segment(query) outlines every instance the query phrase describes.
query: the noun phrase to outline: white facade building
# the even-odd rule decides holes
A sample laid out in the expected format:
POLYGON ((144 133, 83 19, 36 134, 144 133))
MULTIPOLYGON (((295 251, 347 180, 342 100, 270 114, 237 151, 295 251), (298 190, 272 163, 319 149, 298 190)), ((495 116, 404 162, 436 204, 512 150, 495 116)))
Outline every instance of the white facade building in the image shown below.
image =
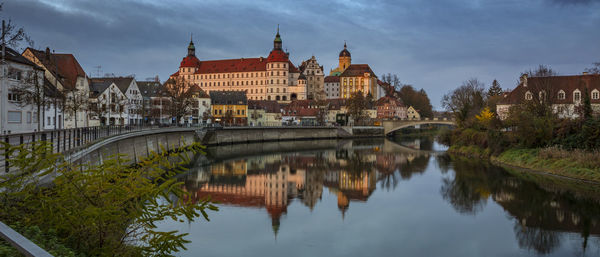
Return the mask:
POLYGON ((38 107, 31 104, 24 104, 22 95, 15 92, 14 88, 20 88, 22 89, 31 87, 33 91, 37 87, 43 89, 43 70, 33 63, 23 57, 18 53, 10 48, 6 47, 4 54, 0 53, 2 59, 0 59, 0 134, 10 134, 40 131, 43 128, 39 122, 41 114, 37 112, 38 107), (37 79, 32 78, 37 75, 37 79))

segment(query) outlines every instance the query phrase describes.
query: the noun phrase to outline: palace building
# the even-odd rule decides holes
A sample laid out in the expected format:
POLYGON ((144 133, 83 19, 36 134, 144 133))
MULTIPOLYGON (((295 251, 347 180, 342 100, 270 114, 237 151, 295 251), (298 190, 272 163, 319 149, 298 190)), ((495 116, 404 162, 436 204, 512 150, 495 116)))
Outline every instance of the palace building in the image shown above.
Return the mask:
POLYGON ((267 58, 247 58, 200 61, 195 54, 195 48, 192 39, 188 47, 188 54, 182 60, 178 71, 169 77, 173 79, 182 78, 193 84, 197 84, 203 91, 209 93, 215 91, 245 91, 248 100, 274 100, 282 102, 287 102, 293 100, 304 100, 307 96, 305 79, 301 78, 299 69, 289 60, 289 53, 282 51, 282 41, 278 29, 274 41, 274 46, 267 58))
MULTIPOLYGON (((351 55, 347 48, 346 42, 344 44, 344 48, 339 55, 339 66, 336 68, 331 70, 327 80, 332 82, 335 80, 329 77, 339 77, 339 86, 339 93, 336 91, 340 98, 351 98, 352 93, 360 91, 365 95, 371 94, 375 100, 385 96, 385 92, 377 82, 378 80, 375 74, 368 64, 351 64, 351 55)), ((334 93, 330 91, 330 94, 334 93)))

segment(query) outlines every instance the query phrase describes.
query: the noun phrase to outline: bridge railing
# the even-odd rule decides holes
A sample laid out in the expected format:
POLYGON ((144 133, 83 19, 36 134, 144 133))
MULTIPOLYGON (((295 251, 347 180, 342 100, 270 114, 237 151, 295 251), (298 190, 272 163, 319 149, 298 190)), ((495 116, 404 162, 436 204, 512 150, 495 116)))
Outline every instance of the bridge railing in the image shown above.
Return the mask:
POLYGON ((0 223, 0 237, 5 239, 8 242, 16 249, 21 253, 29 257, 52 257, 52 255, 31 241, 12 229, 8 226, 1 222, 0 223))
MULTIPOLYGON (((100 140, 127 133, 145 130, 159 129, 166 127, 180 127, 189 125, 112 125, 106 126, 87 127, 66 129, 53 130, 37 132, 0 135, 0 140, 11 145, 17 145, 41 141, 52 143, 52 152, 68 154, 81 149, 100 140)), ((9 154, 5 151, 0 154, 0 172, 9 172, 8 158, 10 158, 9 154)))

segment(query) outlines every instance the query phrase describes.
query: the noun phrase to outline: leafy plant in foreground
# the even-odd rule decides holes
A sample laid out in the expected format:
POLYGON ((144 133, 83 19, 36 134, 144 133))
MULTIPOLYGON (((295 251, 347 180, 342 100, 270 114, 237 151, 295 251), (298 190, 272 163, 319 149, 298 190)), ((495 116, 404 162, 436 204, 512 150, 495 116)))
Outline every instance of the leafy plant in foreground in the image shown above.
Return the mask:
POLYGON ((16 146, 2 145, 9 155, 9 166, 15 171, 0 175, 0 188, 5 188, 0 193, 0 219, 10 223, 19 222, 26 226, 39 226, 42 231, 55 231, 59 240, 74 250, 94 256, 169 256, 173 253, 185 248, 187 234, 176 231, 158 231, 156 223, 170 219, 182 222, 190 222, 201 216, 208 221, 207 210, 217 211, 217 207, 212 205, 208 198, 196 204, 184 201, 189 198, 181 183, 172 177, 184 171, 190 159, 184 152, 203 153, 203 147, 197 144, 172 152, 164 150, 160 153, 153 153, 147 158, 136 165, 127 165, 128 161, 121 156, 115 156, 104 160, 100 165, 82 164, 73 164, 66 162, 60 154, 55 154, 50 151, 52 145, 41 142, 16 146), (50 185, 39 186, 39 177, 50 176, 55 177, 50 185))

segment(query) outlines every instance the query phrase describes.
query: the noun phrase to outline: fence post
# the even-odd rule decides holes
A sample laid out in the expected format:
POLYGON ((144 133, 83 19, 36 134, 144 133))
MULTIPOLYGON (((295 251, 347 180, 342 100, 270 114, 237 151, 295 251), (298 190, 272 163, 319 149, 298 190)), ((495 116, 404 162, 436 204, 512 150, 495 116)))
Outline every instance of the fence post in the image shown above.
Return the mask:
MULTIPOLYGON (((9 171, 9 156, 8 151, 5 150, 5 172, 8 173, 9 171)), ((7 144, 11 143, 9 141, 9 136, 5 136, 5 143, 7 144)))

